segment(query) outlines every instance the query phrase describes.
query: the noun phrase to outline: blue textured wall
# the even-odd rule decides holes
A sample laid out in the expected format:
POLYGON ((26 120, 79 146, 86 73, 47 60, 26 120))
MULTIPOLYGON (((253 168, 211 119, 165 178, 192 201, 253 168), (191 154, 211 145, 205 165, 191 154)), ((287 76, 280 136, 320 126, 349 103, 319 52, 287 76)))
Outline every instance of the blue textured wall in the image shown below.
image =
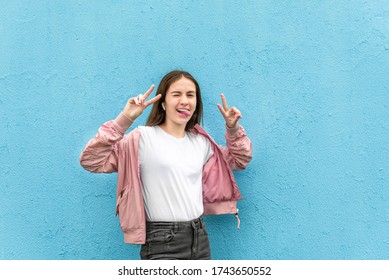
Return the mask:
MULTIPOLYGON (((181 68, 191 72, 201 83, 205 107, 205 126, 218 142, 223 143, 224 125, 216 104, 222 91, 230 104, 239 108, 243 114, 242 123, 253 140, 254 158, 247 170, 235 174, 245 199, 239 205, 243 227, 237 231, 234 216, 207 217, 214 259, 389 259, 389 162, 388 133, 389 49, 389 6, 386 1, 41 1, 1 1, 0 16, 0 167, 0 259, 138 259, 139 246, 124 245, 118 221, 114 216, 116 174, 90 174, 79 166, 79 154, 101 124, 117 115, 129 97, 143 92, 171 69, 181 68)), ((145 114, 136 124, 143 124, 147 118, 145 114)))

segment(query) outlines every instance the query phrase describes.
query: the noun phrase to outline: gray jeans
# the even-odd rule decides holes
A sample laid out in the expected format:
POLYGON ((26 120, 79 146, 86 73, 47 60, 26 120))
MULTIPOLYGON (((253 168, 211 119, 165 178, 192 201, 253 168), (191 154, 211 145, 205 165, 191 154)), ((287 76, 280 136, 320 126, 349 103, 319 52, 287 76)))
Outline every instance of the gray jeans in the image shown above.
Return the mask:
POLYGON ((146 235, 146 244, 142 245, 140 253, 142 260, 178 260, 209 260, 211 257, 208 236, 203 218, 201 216, 200 218, 186 222, 147 222, 146 235))

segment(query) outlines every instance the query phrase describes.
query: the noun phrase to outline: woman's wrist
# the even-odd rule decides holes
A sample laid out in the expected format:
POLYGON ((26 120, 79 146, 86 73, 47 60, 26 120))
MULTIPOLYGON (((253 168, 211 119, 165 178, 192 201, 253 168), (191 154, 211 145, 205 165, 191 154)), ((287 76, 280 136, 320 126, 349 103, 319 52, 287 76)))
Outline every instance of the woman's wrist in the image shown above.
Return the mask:
POLYGON ((115 123, 120 129, 123 133, 133 124, 134 120, 133 120, 125 114, 122 111, 116 118, 114 121, 115 123))
POLYGON ((239 125, 237 121, 233 127, 230 127, 226 122, 226 128, 229 129, 236 129, 239 125))

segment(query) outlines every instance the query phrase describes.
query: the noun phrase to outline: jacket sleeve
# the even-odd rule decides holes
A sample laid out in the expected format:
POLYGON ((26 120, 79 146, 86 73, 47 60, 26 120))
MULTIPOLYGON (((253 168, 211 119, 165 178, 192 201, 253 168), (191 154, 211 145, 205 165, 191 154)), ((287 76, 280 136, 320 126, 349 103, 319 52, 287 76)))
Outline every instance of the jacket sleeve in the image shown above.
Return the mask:
POLYGON ((86 146, 80 156, 80 163, 83 168, 91 172, 98 173, 108 173, 117 172, 118 168, 118 159, 120 152, 120 140, 124 138, 124 133, 133 122, 121 113, 115 120, 112 120, 105 123, 100 127, 95 137, 88 141, 86 146))
POLYGON ((250 139, 248 138, 244 129, 240 124, 237 128, 229 129, 228 127, 225 135, 227 147, 219 146, 222 152, 224 157, 232 170, 244 170, 252 158, 252 144, 250 139))

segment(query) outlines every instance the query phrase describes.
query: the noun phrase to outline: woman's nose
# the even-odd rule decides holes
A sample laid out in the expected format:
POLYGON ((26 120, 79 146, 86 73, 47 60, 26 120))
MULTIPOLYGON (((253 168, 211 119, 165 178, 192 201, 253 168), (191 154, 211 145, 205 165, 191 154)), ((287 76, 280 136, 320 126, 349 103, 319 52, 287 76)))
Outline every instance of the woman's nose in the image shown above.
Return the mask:
POLYGON ((184 95, 182 95, 180 101, 181 104, 187 104, 188 102, 188 98, 184 95))

